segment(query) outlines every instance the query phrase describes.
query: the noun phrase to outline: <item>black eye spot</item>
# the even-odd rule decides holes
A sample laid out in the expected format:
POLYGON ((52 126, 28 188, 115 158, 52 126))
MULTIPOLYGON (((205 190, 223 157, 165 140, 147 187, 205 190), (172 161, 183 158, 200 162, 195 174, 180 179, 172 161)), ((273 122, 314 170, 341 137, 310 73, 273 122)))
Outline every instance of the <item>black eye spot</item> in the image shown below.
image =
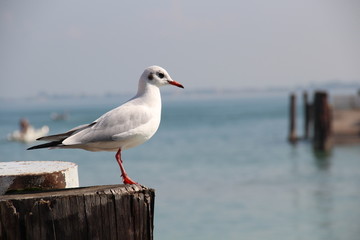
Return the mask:
POLYGON ((148 76, 149 81, 150 80, 153 80, 153 74, 151 72, 148 76))
POLYGON ((165 75, 163 73, 159 72, 158 75, 160 79, 164 78, 165 75))

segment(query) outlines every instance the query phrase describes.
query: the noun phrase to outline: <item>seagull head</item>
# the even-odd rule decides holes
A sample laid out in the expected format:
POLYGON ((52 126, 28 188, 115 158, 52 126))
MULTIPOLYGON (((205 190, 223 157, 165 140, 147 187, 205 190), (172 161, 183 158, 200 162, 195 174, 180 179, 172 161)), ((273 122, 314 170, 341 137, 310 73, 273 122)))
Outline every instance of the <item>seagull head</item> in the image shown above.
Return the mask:
POLYGON ((140 80, 148 84, 154 85, 158 87, 166 85, 173 85, 181 88, 185 88, 181 84, 173 80, 167 72, 166 70, 158 66, 151 66, 147 68, 146 68, 143 73, 140 80))

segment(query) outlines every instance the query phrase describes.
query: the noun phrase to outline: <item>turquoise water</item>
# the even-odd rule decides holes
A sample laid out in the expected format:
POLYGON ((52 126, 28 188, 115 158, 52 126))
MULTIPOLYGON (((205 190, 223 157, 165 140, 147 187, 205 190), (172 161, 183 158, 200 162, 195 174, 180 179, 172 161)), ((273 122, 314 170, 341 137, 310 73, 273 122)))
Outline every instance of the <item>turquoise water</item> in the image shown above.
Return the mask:
MULTIPOLYGON (((309 142, 300 142, 295 147, 286 142, 288 124, 287 120, 288 96, 208 100, 178 100, 164 101, 162 123, 156 135, 148 142, 136 148, 124 151, 123 156, 125 167, 131 178, 145 185, 156 189, 155 218, 155 239, 285 239, 289 240, 312 239, 359 239, 360 233, 360 146, 336 146, 328 157, 315 157, 309 142)), ((24 151, 30 145, 6 141, 6 135, 17 128, 19 118, 27 117, 35 128, 47 124, 53 133, 65 131, 75 126, 93 121, 102 114, 118 104, 113 100, 95 104, 95 99, 93 103, 87 101, 81 104, 55 104, 45 103, 27 106, 17 105, 12 109, 3 105, 0 109, 0 161, 56 160, 76 162, 79 166, 80 182, 81 186, 121 183, 119 170, 113 153, 103 152, 94 153, 81 150, 46 150, 24 151), (51 121, 50 113, 68 111, 70 118, 65 121, 51 121)), ((300 115, 298 123, 302 124, 300 115)))

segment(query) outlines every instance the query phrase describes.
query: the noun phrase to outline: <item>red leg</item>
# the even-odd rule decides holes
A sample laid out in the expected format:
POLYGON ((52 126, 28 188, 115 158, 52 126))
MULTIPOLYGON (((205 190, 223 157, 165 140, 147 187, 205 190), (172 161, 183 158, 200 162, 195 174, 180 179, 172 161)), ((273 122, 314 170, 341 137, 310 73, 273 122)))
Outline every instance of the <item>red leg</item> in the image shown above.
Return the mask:
POLYGON ((128 176, 123 166, 121 156, 121 147, 117 152, 115 156, 116 159, 119 165, 121 171, 121 175, 123 179, 123 183, 126 184, 138 184, 135 182, 130 178, 128 176))

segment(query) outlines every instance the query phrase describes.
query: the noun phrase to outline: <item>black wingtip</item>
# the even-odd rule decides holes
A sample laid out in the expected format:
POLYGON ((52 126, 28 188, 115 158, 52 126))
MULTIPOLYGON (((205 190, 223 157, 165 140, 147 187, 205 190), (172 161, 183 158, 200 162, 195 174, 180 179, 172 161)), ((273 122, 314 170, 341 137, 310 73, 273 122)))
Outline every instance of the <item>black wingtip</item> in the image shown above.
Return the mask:
POLYGON ((25 150, 30 150, 39 149, 43 147, 33 146, 28 148, 25 150))
POLYGON ((35 145, 37 146, 33 146, 26 149, 27 150, 32 150, 37 149, 46 148, 46 146, 42 147, 41 145, 35 145))
POLYGON ((27 150, 31 150, 45 148, 49 148, 59 146, 57 145, 61 144, 62 141, 52 141, 54 142, 50 142, 43 144, 37 145, 27 148, 27 150))

